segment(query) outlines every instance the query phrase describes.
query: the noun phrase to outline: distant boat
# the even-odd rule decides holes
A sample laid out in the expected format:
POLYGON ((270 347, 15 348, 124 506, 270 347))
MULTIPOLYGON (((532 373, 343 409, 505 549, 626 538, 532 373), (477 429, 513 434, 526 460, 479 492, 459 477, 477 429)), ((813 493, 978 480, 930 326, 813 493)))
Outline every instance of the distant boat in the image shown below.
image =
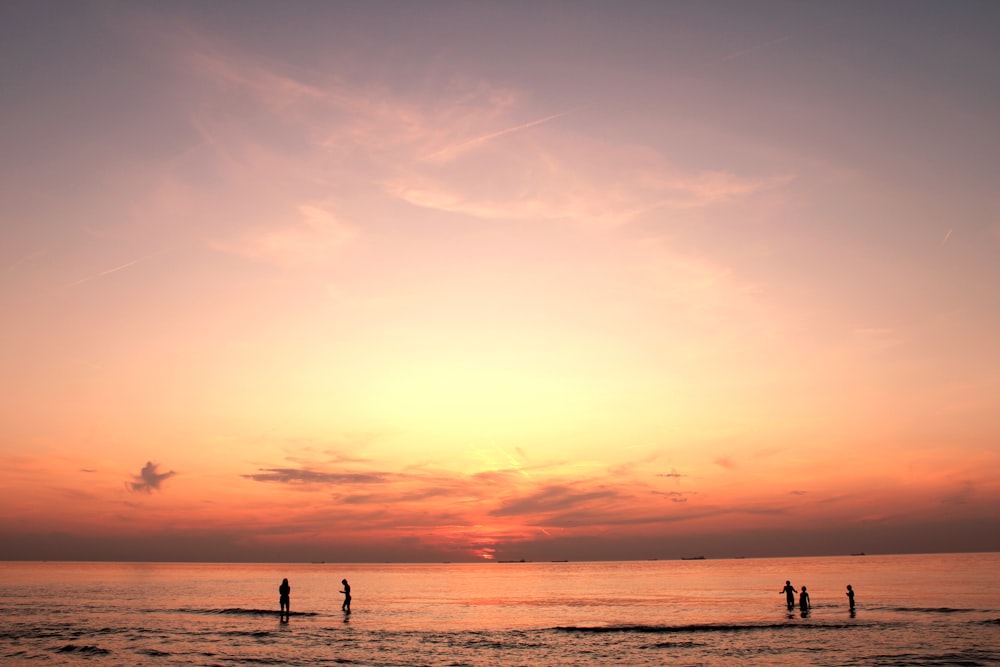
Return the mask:
POLYGON ((523 563, 528 562, 524 560, 526 559, 522 559, 518 560, 502 560, 496 561, 499 563, 523 563))
POLYGON ((698 560, 705 560, 706 558, 703 554, 702 556, 688 557, 682 557, 681 560, 689 561, 698 560))
POLYGON ((866 555, 865 552, 860 552, 851 554, 853 556, 864 556, 866 555))

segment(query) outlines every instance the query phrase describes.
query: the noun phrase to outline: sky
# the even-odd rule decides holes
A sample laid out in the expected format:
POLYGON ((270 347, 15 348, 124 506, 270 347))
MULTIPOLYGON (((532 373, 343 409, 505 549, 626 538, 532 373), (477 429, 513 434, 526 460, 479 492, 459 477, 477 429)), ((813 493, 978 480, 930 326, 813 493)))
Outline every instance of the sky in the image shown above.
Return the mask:
POLYGON ((377 562, 720 557, 1000 550, 1000 17, 996 2, 660 2, 595 0, 366 2, 14 1, 0 9, 0 559, 377 562))

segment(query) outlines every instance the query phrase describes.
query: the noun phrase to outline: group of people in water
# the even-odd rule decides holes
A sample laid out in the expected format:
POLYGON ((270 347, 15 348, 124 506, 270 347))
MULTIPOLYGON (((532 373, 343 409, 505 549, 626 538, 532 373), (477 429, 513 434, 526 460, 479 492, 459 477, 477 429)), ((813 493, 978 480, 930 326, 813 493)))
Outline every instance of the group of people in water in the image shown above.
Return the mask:
MULTIPOLYGON (((290 593, 291 589, 287 578, 284 578, 279 586, 279 604, 280 608, 279 615, 281 619, 287 620, 290 614, 290 593)), ((342 583, 343 589, 339 592, 345 596, 341 608, 345 614, 351 614, 351 588, 347 580, 343 578, 342 583)))
MULTIPOLYGON (((810 596, 804 584, 800 592, 787 579, 784 586, 779 593, 785 593, 788 611, 792 611, 796 605, 796 595, 798 595, 798 606, 803 615, 811 610, 810 596)), ((279 586, 280 618, 287 619, 290 613, 290 596, 291 588, 286 577, 279 586)), ((347 614, 351 613, 351 588, 347 580, 343 578, 342 583, 343 589, 339 592, 345 596, 340 610, 347 614)), ((852 585, 848 584, 846 593, 851 613, 855 612, 855 595, 852 585)))
MULTIPOLYGON (((787 609, 792 612, 796 605, 795 595, 799 594, 798 604, 800 611, 804 614, 811 610, 811 601, 805 585, 801 586, 801 591, 797 591, 791 584, 789 580, 786 580, 785 585, 779 593, 784 593, 786 597, 787 609)), ((849 609, 853 615, 855 611, 855 594, 852 585, 848 584, 846 595, 848 599, 849 609)))

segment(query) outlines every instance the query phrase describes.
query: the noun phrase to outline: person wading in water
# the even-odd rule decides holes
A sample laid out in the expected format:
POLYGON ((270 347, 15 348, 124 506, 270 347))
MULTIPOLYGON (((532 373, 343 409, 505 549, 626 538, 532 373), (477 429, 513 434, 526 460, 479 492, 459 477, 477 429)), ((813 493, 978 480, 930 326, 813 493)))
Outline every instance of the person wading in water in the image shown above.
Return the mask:
POLYGON ((347 579, 342 580, 343 589, 341 592, 345 596, 344 600, 342 604, 342 610, 346 613, 351 613, 351 589, 347 579))

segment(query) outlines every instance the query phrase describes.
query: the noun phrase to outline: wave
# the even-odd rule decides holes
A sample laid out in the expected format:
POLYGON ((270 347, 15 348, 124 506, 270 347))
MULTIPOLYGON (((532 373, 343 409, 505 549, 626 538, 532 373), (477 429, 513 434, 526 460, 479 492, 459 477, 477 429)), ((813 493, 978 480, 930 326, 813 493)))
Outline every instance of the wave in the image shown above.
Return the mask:
POLYGON ((904 613, 952 614, 975 613, 987 613, 992 610, 983 610, 967 608, 934 607, 875 607, 875 609, 882 609, 895 612, 904 613))
MULTIPOLYGON (((188 608, 175 609, 175 611, 181 613, 186 613, 212 615, 230 615, 275 616, 281 615, 281 611, 273 609, 237 608, 206 609, 188 608)), ((287 613, 288 616, 307 617, 313 617, 322 615, 317 612, 307 612, 293 611, 287 613)))
POLYGON ((606 633, 636 633, 659 634, 723 632, 739 632, 796 629, 814 629, 825 630, 843 628, 855 628, 860 627, 855 623, 767 623, 749 624, 695 624, 671 626, 658 625, 628 624, 597 626, 558 626, 552 629, 559 632, 591 633, 595 634, 606 633))
POLYGON ((91 645, 86 645, 80 646, 72 644, 68 644, 56 650, 59 653, 79 653, 89 655, 102 655, 109 654, 110 650, 91 645))

